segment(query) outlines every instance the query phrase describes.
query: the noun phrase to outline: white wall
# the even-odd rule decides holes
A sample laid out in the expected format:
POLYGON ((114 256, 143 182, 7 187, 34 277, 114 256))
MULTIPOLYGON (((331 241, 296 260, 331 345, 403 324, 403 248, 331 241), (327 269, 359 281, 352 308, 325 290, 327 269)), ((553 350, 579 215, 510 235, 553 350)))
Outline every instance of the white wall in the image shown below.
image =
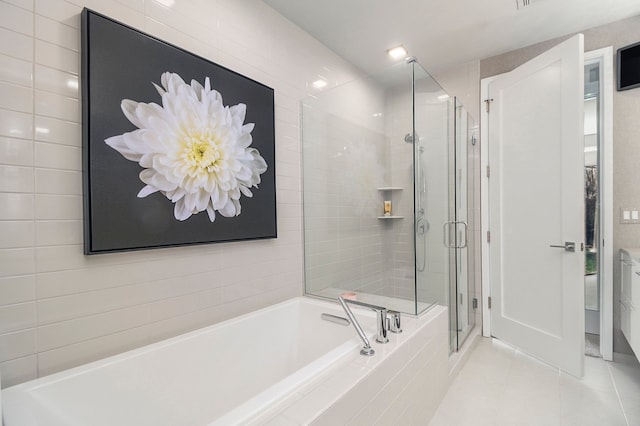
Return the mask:
POLYGON ((457 97, 458 101, 462 103, 467 111, 473 118, 475 123, 479 123, 480 91, 480 60, 475 60, 450 68, 433 76, 451 97, 457 97))
POLYGON ((299 100, 314 90, 309 85, 321 74, 332 87, 357 77, 351 66, 258 0, 177 0, 170 9, 153 0, 1 0, 0 5, 0 370, 4 387, 213 323, 302 293, 302 235, 300 165, 299 100), (275 88, 278 239, 89 256, 82 255, 81 105, 78 91, 65 83, 78 79, 80 60, 80 11, 84 5, 275 88))

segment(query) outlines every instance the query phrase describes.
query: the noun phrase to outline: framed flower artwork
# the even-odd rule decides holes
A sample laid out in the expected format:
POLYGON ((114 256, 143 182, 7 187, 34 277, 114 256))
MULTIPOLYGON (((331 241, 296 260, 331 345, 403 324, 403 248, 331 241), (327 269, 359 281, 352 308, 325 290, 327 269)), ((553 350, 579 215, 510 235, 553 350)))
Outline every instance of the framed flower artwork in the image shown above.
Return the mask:
POLYGON ((82 11, 82 60, 84 244, 86 254, 277 237, 276 220, 274 109, 273 89, 203 58, 87 9, 82 11))

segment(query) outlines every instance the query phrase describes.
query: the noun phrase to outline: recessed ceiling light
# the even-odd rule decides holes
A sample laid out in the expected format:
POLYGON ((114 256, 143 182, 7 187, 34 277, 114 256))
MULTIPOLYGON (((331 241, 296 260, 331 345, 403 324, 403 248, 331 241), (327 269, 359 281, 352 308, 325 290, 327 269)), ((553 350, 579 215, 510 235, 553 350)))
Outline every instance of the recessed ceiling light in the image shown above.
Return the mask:
POLYGON ((388 55, 393 59, 395 60, 397 59, 401 59, 406 57, 408 53, 405 47, 401 45, 387 50, 388 55))
POLYGON ((439 95, 437 98, 438 100, 443 101, 448 99, 451 97, 447 94, 442 94, 444 95, 439 95))
POLYGON ((159 3, 167 7, 171 7, 173 6, 175 1, 173 0, 155 0, 159 3))
POLYGON ((313 82, 312 85, 314 88, 319 89, 326 87, 328 83, 324 80, 320 79, 313 82))

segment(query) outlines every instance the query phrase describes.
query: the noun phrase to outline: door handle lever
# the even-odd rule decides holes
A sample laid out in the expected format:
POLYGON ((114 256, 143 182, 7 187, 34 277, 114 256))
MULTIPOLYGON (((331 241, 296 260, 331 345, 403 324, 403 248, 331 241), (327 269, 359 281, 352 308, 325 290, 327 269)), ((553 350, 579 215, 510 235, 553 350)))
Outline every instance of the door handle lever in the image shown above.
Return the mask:
POLYGON ((565 251, 574 252, 575 252, 575 242, 565 242, 565 244, 563 245, 550 245, 551 248, 561 248, 565 250, 565 251))

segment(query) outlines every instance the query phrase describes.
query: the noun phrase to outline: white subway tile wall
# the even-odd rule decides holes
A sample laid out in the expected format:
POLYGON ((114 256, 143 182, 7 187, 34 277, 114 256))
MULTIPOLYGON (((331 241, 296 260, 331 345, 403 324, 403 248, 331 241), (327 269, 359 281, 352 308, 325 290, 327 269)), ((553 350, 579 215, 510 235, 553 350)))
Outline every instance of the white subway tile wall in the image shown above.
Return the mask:
POLYGON ((388 282, 383 275, 388 266, 383 237, 389 227, 377 218, 382 212, 382 194, 376 188, 388 185, 387 160, 388 147, 382 120, 373 113, 384 110, 385 89, 373 79, 361 79, 336 89, 306 100, 303 109, 305 162, 304 166, 305 204, 306 283, 308 292, 320 294, 327 288, 336 288, 377 294, 388 282))
POLYGON ((356 69, 259 0, 176 0, 170 8, 154 0, 0 0, 0 371, 3 388, 213 323, 302 294, 303 274, 299 100, 318 91, 310 85, 321 75, 332 87, 360 76, 356 69), (80 12, 85 6, 275 88, 276 157, 279 236, 275 239, 89 256, 83 256, 80 71, 80 12))

